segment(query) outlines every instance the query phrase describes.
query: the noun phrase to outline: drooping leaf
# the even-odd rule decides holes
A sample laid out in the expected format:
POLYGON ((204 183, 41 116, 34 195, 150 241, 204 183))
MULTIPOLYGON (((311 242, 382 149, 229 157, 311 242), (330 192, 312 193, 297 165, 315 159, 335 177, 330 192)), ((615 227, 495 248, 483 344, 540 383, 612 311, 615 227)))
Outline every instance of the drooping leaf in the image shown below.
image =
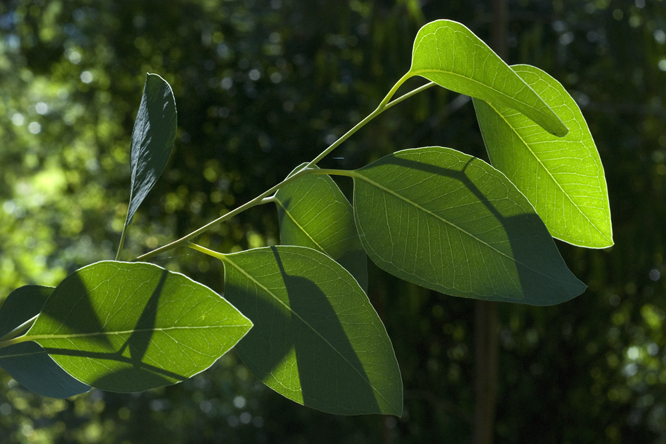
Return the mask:
POLYGON ((210 289, 178 273, 171 272, 152 264, 103 261, 81 268, 61 282, 53 292, 25 339, 39 343, 63 369, 76 378, 91 386, 115 392, 132 392, 177 383, 206 369, 238 342, 251 327, 252 323, 223 298, 210 289))
POLYGON ((163 171, 170 156, 174 145, 177 126, 177 117, 175 101, 171 88, 165 80, 156 74, 148 74, 133 131, 131 145, 131 196, 125 226, 130 224, 134 214, 163 171))
MULTIPOLYGON (((40 346, 33 342, 12 345, 0 349, 0 366, 18 382, 27 388, 43 396, 55 398, 68 398, 88 391, 90 387, 76 380, 56 364, 40 346)), ((7 298, 0 309, 0 337, 4 336, 32 318, 38 315, 54 288, 34 285, 27 285, 13 291, 7 298)))
POLYGON ((498 56, 481 40, 466 27, 459 23, 447 20, 437 20, 422 27, 416 37, 413 50, 412 63, 409 74, 421 76, 445 88, 492 103, 501 104, 519 111, 551 133, 561 137, 567 134, 567 127, 540 97, 498 56))
POLYGON ((506 175, 531 202, 553 236, 564 241, 583 247, 602 248, 613 245, 609 202, 603 166, 586 122, 578 106, 561 84, 540 69, 525 65, 513 66, 514 71, 526 81, 562 119, 571 131, 565 137, 559 138, 548 133, 521 114, 507 107, 474 99, 474 104, 482 133, 492 164, 506 175))
POLYGON ((567 268, 546 228, 526 199, 503 174, 481 160, 448 148, 430 147, 402 151, 389 155, 353 172, 355 217, 361 241, 369 256, 379 267, 403 279, 440 292, 456 296, 539 305, 549 305, 566 301, 582 293, 586 287, 567 268))
POLYGON ((399 369, 390 340, 380 319, 355 279, 342 267, 326 255, 310 248, 295 246, 278 246, 257 249, 221 256, 225 266, 225 296, 255 323, 255 328, 237 345, 239 355, 257 377, 274 390, 297 403, 329 413, 347 415, 379 413, 402 415, 402 384, 399 369))
MULTIPOLYGON (((327 175, 308 175, 300 178, 280 188, 275 196, 280 226, 280 236, 282 244, 303 246, 315 249, 328 255, 349 271, 366 291, 368 282, 367 267, 367 256, 361 245, 354 222, 352 207, 335 182, 327 175)), ((304 167, 305 163, 295 169, 290 175, 304 167)))

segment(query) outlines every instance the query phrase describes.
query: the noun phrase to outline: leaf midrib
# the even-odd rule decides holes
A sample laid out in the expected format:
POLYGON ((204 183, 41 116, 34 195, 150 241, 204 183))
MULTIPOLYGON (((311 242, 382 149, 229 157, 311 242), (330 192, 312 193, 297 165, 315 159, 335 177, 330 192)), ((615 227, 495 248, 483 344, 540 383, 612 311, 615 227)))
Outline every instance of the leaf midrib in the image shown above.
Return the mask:
POLYGON ((51 340, 73 339, 78 338, 85 338, 105 336, 115 336, 146 332, 157 333, 176 330, 218 329, 245 327, 248 326, 243 324, 235 325, 230 325, 193 326, 185 326, 163 327, 148 329, 137 329, 118 331, 106 331, 86 333, 58 334, 51 335, 47 334, 26 335, 24 341, 37 341, 42 339, 51 340))
POLYGON ((319 250, 328 254, 322 246, 305 230, 305 228, 300 225, 292 215, 290 211, 283 205, 279 198, 276 198, 275 201, 283 210, 287 215, 291 221, 295 224, 298 229, 304 233, 319 250))
POLYGON ((360 378, 364 381, 389 405, 394 409, 399 410, 378 390, 374 386, 346 357, 312 326, 288 305, 285 303, 270 290, 240 267, 226 255, 221 257, 223 261, 227 262, 235 268, 250 280, 266 292, 276 301, 286 308, 290 313, 298 318, 304 324, 318 336, 333 350, 358 374, 360 378))

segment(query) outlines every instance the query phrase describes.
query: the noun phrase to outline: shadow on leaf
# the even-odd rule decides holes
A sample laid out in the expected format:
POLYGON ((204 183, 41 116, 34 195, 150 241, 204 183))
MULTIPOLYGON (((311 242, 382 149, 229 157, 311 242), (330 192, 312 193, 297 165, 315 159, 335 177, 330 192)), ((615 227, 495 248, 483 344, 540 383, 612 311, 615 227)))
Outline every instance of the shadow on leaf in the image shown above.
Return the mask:
POLYGON ((52 311, 46 310, 47 315, 62 322, 72 331, 84 336, 86 342, 79 342, 81 348, 77 349, 50 347, 48 341, 37 340, 44 343, 44 350, 64 368, 93 387, 116 392, 133 392, 180 382, 187 377, 146 362, 146 354, 154 333, 158 307, 168 273, 163 269, 158 283, 147 300, 135 325, 123 333, 105 331, 90 301, 90 294, 84 282, 75 274, 70 276, 64 286, 58 290, 76 296, 77 300, 64 317, 58 308, 52 311), (126 340, 122 342, 122 336, 130 334, 126 340))
MULTIPOLYGON (((502 300, 527 303, 535 305, 548 305, 564 302, 582 293, 586 287, 573 276, 566 266, 545 226, 537 214, 533 212, 505 216, 502 212, 471 179, 466 170, 474 163, 483 161, 472 156, 460 170, 442 167, 393 155, 384 158, 377 163, 394 165, 409 170, 418 170, 430 174, 454 179, 464 185, 484 207, 487 212, 475 211, 466 200, 465 223, 472 225, 491 215, 499 224, 492 227, 488 224, 479 222, 476 229, 478 234, 471 233, 464 227, 457 226, 455 220, 446 222, 459 229, 462 237, 469 235, 476 238, 479 246, 484 244, 497 252, 499 256, 510 258, 514 265, 513 270, 504 270, 504 278, 508 277, 512 280, 511 284, 505 283, 500 287, 497 279, 491 279, 489 288, 485 289, 487 295, 479 295, 480 299, 502 300), (507 242, 510 247, 508 251, 500 246, 507 242), (497 228, 502 230, 501 234, 497 233, 497 228)), ((471 268, 470 272, 485 273, 483 269, 475 270, 471 268)), ((518 206, 510 209, 515 213, 518 206)), ((432 214, 442 210, 432 210, 432 214)), ((499 203, 503 199, 495 199, 499 203)), ((445 212, 452 209, 446 207, 445 212)), ((400 176, 396 171, 395 176, 400 176)))
MULTIPOLYGON (((380 412, 375 392, 365 371, 335 310, 324 293, 314 281, 301 276, 291 275, 285 270, 277 248, 271 247, 280 274, 282 285, 287 291, 287 299, 280 302, 275 296, 251 286, 227 284, 226 297, 254 322, 255 326, 238 345, 239 355, 257 377, 279 393, 303 405, 333 414, 359 414, 380 412)), ((276 285, 274 279, 270 285, 276 285)))
POLYGON ((324 293, 312 280, 299 276, 289 275, 285 270, 276 247, 271 247, 277 262, 288 294, 290 306, 294 313, 291 319, 292 334, 303 395, 304 405, 325 411, 333 403, 339 408, 347 403, 355 405, 350 410, 357 408, 371 412, 380 412, 372 386, 362 364, 349 340, 337 314, 324 293))

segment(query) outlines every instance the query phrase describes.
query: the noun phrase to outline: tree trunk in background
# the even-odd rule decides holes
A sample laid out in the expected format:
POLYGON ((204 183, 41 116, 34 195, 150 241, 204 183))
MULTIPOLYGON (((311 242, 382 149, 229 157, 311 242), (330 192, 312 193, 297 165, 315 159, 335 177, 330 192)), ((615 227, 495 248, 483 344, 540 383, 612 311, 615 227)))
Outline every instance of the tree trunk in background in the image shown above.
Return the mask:
POLYGON ((473 444, 493 444, 494 430, 498 357, 498 329, 497 302, 476 301, 475 314, 475 356, 476 360, 475 379, 475 406, 473 444))
MULTIPOLYGON (((475 356, 476 360, 475 379, 475 407, 473 444, 492 444, 494 437, 494 427, 495 419, 499 345, 498 341, 499 325, 496 302, 477 301, 475 308, 475 356)), ((506 60, 507 50, 508 0, 491 0, 493 8, 493 19, 491 23, 491 46, 502 59, 506 60)))

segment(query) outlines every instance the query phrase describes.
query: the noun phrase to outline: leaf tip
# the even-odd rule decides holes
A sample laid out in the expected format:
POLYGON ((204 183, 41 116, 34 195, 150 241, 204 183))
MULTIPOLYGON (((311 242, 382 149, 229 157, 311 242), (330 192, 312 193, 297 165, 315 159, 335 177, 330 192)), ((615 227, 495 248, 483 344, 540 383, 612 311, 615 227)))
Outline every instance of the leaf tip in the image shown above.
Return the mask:
POLYGON ((569 129, 563 124, 555 131, 551 133, 557 137, 564 137, 569 133, 569 129))

